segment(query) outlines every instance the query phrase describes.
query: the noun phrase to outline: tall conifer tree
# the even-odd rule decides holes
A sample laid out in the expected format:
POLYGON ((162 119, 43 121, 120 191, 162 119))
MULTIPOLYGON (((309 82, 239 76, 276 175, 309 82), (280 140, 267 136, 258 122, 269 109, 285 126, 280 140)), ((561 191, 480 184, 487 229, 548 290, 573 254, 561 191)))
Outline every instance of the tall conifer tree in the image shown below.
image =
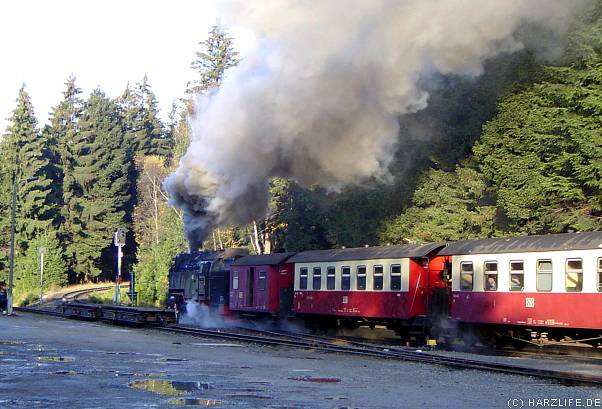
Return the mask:
POLYGON ((202 49, 196 52, 196 57, 191 64, 191 68, 198 72, 199 78, 189 83, 187 93, 194 94, 204 93, 218 87, 222 83, 226 69, 237 65, 239 61, 238 56, 238 52, 234 50, 232 38, 228 36, 227 32, 220 27, 215 25, 209 33, 209 38, 201 43, 202 49))
MULTIPOLYGON (((63 93, 64 99, 51 111, 50 124, 43 130, 48 139, 51 167, 51 176, 53 180, 52 189, 52 198, 58 210, 55 222, 59 230, 59 235, 62 243, 67 247, 72 241, 72 219, 69 215, 72 210, 74 190, 74 180, 73 173, 74 161, 71 143, 76 137, 78 131, 77 124, 83 108, 83 101, 81 97, 81 89, 76 86, 75 77, 70 76, 65 84, 66 88, 63 93)), ((67 265, 71 268, 71 260, 67 265)))
POLYGON ((132 156, 141 155, 150 155, 167 156, 171 147, 170 141, 162 123, 159 118, 159 112, 157 99, 148 82, 146 74, 142 81, 136 84, 132 90, 128 85, 120 100, 124 119, 125 130, 131 140, 131 145, 133 148, 132 156))
MULTIPOLYGON (((10 192, 13 180, 17 189, 16 214, 16 268, 15 272, 16 284, 15 288, 17 296, 31 290, 30 285, 37 273, 37 269, 33 270, 23 267, 32 263, 28 261, 37 250, 37 239, 44 236, 46 245, 57 247, 56 235, 51 225, 54 214, 52 202, 49 173, 49 151, 48 140, 37 131, 37 122, 28 93, 21 87, 17 101, 17 106, 13 112, 7 131, 2 140, 0 148, 4 159, 1 164, 2 172, 3 192, 10 192)), ((10 223, 10 196, 4 202, 6 211, 2 218, 4 231, 8 232, 10 223)), ((57 284, 64 281, 64 270, 53 269, 51 275, 57 284)), ((62 252, 58 249, 54 255, 59 263, 62 259, 62 252)))
POLYGON ((112 273, 113 263, 111 239, 114 231, 120 227, 124 227, 126 212, 130 203, 130 183, 128 176, 132 165, 129 156, 131 149, 123 133, 121 116, 118 105, 109 99, 99 90, 94 90, 87 101, 78 126, 79 130, 72 143, 74 165, 73 169, 74 185, 70 216, 73 233, 73 242, 68 248, 74 259, 74 271, 81 277, 89 280, 99 276, 101 272, 112 273))

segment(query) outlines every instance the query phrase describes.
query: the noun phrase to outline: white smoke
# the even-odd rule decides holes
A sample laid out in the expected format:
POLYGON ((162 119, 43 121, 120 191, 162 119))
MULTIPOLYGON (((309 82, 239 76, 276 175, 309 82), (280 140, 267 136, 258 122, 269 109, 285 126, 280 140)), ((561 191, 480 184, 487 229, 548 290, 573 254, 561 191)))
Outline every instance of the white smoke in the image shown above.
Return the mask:
POLYGON ((186 325, 194 326, 202 328, 224 328, 229 326, 224 321, 222 317, 218 311, 213 311, 209 306, 190 300, 186 302, 186 306, 185 311, 178 323, 186 325))
POLYGON ((386 179, 399 135, 398 115, 417 111, 427 107, 429 94, 419 86, 432 74, 478 76, 482 71, 484 61, 501 53, 519 50, 524 46, 515 33, 526 25, 536 25, 556 34, 562 30, 577 2, 561 0, 296 0, 264 0, 260 2, 228 1, 221 3, 221 18, 226 25, 251 30, 256 36, 255 46, 236 67, 229 70, 218 92, 197 99, 197 115, 191 119, 191 143, 178 168, 166 181, 174 205, 184 209, 187 235, 193 247, 197 247, 214 226, 245 224, 265 214, 268 200, 268 181, 275 176, 292 178, 305 185, 316 184, 333 189, 371 177, 386 179))

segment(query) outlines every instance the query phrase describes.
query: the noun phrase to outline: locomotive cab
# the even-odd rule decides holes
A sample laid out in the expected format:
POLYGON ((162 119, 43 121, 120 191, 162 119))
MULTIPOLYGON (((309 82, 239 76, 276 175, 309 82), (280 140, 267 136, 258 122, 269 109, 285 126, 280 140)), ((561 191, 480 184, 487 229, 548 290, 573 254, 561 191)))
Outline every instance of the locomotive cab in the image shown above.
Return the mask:
POLYGON ((167 308, 175 308, 176 304, 180 307, 188 301, 192 301, 215 306, 227 304, 229 273, 230 263, 249 252, 245 249, 233 248, 219 251, 204 251, 179 254, 175 259, 169 273, 169 291, 167 308))

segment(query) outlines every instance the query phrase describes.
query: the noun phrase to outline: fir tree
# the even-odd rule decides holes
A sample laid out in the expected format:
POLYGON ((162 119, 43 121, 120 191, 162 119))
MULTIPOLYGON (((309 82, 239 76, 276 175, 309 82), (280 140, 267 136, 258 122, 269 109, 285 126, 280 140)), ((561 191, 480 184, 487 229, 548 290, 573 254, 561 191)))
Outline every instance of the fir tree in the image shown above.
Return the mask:
POLYGON ((146 74, 142 81, 136 84, 133 90, 128 85, 120 100, 124 121, 125 130, 131 140, 131 145, 133 149, 130 156, 143 155, 152 155, 167 156, 171 147, 169 136, 159 118, 159 112, 157 99, 148 82, 146 74))
MULTIPOLYGON (((73 175, 74 159, 71 143, 76 137, 78 131, 77 124, 83 108, 83 101, 80 96, 82 91, 75 85, 75 77, 70 76, 65 84, 66 88, 63 93, 64 99, 51 111, 50 124, 43 130, 48 137, 50 165, 50 174, 53 182, 51 196, 53 201, 58 209, 58 214, 54 221, 58 228, 58 237, 63 246, 67 247, 72 244, 72 219, 70 215, 74 203, 72 200, 75 188, 73 175)), ((72 270, 72 260, 68 259, 68 269, 72 270)))
POLYGON ((131 150, 122 130, 122 121, 117 104, 109 99, 99 90, 95 90, 89 97, 78 126, 79 130, 72 143, 72 151, 74 155, 74 187, 70 205, 70 214, 73 237, 69 250, 74 259, 74 270, 80 277, 91 279, 99 276, 101 272, 112 273, 112 265, 113 261, 111 239, 114 232, 117 228, 125 226, 125 216, 131 203, 129 194, 130 186, 128 176, 131 172, 131 161, 128 154, 131 150))
POLYGON ((209 33, 209 38, 201 43, 202 50, 196 52, 196 58, 191 64, 191 68, 198 72, 199 78, 189 83, 187 93, 192 94, 199 94, 207 92, 219 86, 223 80, 225 72, 227 69, 237 65, 239 61, 237 52, 233 49, 232 40, 222 28, 216 25, 212 29, 209 33))
MULTIPOLYGON (((22 86, 17 101, 17 106, 13 112, 7 131, 2 140, 0 147, 4 159, 1 164, 3 191, 11 193, 13 182, 17 188, 16 215, 16 265, 20 264, 20 259, 31 250, 33 240, 48 232, 54 216, 54 212, 51 201, 50 188, 51 181, 48 175, 49 168, 48 149, 48 140, 42 137, 36 128, 37 122, 29 96, 22 86)), ((9 233, 10 217, 10 198, 5 194, 3 199, 2 225, 3 231, 9 233)), ((33 274, 28 271, 21 271, 20 274, 33 274)))

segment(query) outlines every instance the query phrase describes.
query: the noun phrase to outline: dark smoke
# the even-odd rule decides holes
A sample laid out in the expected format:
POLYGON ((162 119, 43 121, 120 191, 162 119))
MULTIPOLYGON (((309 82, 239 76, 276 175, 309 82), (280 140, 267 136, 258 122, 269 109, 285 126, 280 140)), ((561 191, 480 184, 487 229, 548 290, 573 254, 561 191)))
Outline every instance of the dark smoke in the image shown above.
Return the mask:
POLYGON ((420 85, 432 74, 477 76, 482 72, 484 61, 499 54, 519 50, 524 47, 516 34, 527 25, 538 26, 555 35, 562 31, 577 2, 560 0, 447 0, 443 1, 403 0, 265 0, 260 2, 228 1, 221 4, 222 20, 231 27, 242 26, 256 34, 255 47, 236 68, 231 68, 217 93, 197 97, 197 115, 191 119, 192 141, 178 168, 165 182, 174 206, 184 209, 187 236, 193 248, 197 248, 213 228, 225 225, 241 225, 264 216, 268 200, 268 181, 275 176, 291 178, 305 185, 318 184, 333 190, 374 177, 386 180, 400 130, 398 115, 419 111, 427 106, 429 95, 420 85))

